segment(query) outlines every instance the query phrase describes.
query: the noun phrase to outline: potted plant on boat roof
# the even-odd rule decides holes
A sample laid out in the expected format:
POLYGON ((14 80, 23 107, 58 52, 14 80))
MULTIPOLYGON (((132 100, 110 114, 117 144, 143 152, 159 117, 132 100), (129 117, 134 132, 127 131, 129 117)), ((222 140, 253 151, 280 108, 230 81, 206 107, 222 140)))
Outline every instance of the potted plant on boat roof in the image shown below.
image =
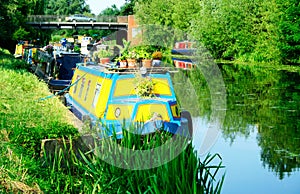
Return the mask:
POLYGON ((127 66, 127 54, 126 53, 122 53, 124 54, 120 54, 122 55, 118 57, 115 59, 118 63, 119 61, 120 67, 121 68, 126 68, 127 66))
POLYGON ((135 89, 136 93, 139 97, 146 98, 150 98, 155 96, 154 91, 155 82, 150 78, 152 77, 146 76, 148 77, 143 77, 141 74, 137 73, 136 75, 135 82, 136 80, 135 89))
POLYGON ((147 68, 151 68, 152 63, 151 54, 145 50, 143 49, 142 48, 139 52, 139 58, 142 59, 142 66, 147 68))
POLYGON ((101 64, 105 64, 110 62, 110 57, 114 54, 108 49, 109 50, 103 49, 99 49, 101 50, 97 51, 97 55, 99 59, 100 57, 100 62, 101 64))
POLYGON ((153 61, 152 62, 152 66, 157 67, 155 66, 160 66, 161 64, 162 56, 162 52, 160 51, 156 51, 152 53, 152 57, 153 61))
POLYGON ((132 50, 129 50, 127 56, 126 54, 127 60, 128 68, 135 68, 137 67, 136 60, 138 56, 135 50, 134 49, 130 49, 132 50))
POLYGON ((128 54, 129 47, 131 43, 130 41, 126 41, 125 39, 122 39, 124 47, 123 47, 119 45, 115 45, 120 49, 120 53, 119 57, 116 58, 115 61, 119 62, 120 66, 120 68, 126 68, 127 66, 127 58, 129 57, 128 54))

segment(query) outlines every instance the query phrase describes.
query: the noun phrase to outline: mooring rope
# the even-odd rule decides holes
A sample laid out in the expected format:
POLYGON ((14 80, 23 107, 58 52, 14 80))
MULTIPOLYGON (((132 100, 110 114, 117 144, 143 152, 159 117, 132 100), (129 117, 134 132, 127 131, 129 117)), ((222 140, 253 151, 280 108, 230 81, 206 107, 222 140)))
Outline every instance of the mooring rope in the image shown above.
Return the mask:
POLYGON ((41 98, 36 101, 41 101, 49 99, 60 94, 64 92, 70 88, 78 83, 87 73, 86 73, 83 75, 73 83, 67 87, 62 90, 61 90, 58 92, 54 94, 41 98))

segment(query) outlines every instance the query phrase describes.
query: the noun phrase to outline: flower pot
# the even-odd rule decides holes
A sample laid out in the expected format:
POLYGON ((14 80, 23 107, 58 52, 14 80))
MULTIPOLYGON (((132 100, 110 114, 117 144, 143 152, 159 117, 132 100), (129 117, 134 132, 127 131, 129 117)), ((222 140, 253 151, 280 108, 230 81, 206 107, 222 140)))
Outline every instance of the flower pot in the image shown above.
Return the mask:
POLYGON ((136 59, 127 59, 128 67, 129 68, 136 68, 137 66, 136 59))
POLYGON ((120 68, 127 68, 127 61, 121 61, 119 62, 120 64, 120 68))
POLYGON ((153 60, 152 61, 152 66, 155 67, 159 67, 161 64, 161 60, 155 59, 153 60))
POLYGON ((143 59, 142 62, 142 66, 147 68, 151 68, 152 64, 152 60, 150 59, 143 59))
POLYGON ((100 61, 101 64, 106 64, 110 62, 110 58, 101 58, 100 61))

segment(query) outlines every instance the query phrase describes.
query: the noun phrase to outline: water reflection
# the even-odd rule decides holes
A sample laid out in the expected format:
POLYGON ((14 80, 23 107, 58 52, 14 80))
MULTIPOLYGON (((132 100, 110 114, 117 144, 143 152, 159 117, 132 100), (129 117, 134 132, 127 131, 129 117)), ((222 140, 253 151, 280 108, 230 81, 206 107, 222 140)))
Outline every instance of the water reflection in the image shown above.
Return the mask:
POLYGON ((299 87, 300 77, 298 73, 290 73, 283 71, 274 71, 259 69, 250 69, 238 68, 239 71, 230 66, 223 68, 226 73, 224 77, 228 91, 228 107, 227 116, 223 131, 233 142, 235 134, 239 133, 248 136, 250 132, 246 125, 253 124, 258 125, 258 136, 257 138, 258 144, 261 148, 261 158, 263 165, 276 173, 281 180, 285 174, 289 175, 290 172, 300 167, 300 134, 298 130, 300 127, 299 112, 300 89, 299 87), (240 73, 240 75, 235 74, 240 73))
POLYGON ((279 81, 273 86, 269 88, 273 96, 277 100, 270 101, 269 104, 265 105, 263 111, 259 112, 259 116, 269 115, 269 119, 261 119, 259 128, 258 145, 262 148, 261 157, 264 165, 276 173, 280 179, 283 179, 285 175, 290 175, 290 173, 300 168, 300 105, 300 78, 299 74, 282 71, 280 74, 279 81))
MULTIPOLYGON (((227 94, 227 108, 225 120, 222 129, 222 137, 231 144, 235 143, 236 138, 241 136, 248 138, 253 131, 257 131, 256 141, 260 148, 260 157, 263 167, 273 171, 279 179, 283 179, 285 176, 289 176, 291 172, 299 170, 300 166, 300 77, 299 73, 294 73, 263 68, 245 65, 220 65, 226 86, 227 94)), ((199 97, 198 102, 200 109, 199 116, 209 118, 211 111, 209 104, 210 95, 204 79, 200 77, 201 72, 197 72, 191 75, 198 79, 193 79, 194 85, 198 88, 196 92, 199 97)))

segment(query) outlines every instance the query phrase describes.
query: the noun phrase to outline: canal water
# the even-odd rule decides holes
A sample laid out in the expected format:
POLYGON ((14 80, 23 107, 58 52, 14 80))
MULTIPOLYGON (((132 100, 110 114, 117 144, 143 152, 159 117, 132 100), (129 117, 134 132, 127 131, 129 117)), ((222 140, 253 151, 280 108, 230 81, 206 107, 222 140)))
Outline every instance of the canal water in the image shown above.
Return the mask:
MULTIPOLYGON (((222 194, 254 194, 300 194, 300 73, 248 65, 219 65, 226 90, 226 105, 225 114, 219 129, 219 133, 212 138, 209 146, 206 152, 201 151, 201 147, 207 134, 211 128, 211 119, 213 111, 211 107, 211 88, 204 84, 205 78, 195 74, 190 77, 196 76, 199 81, 195 81, 196 90, 195 93, 198 99, 197 104, 199 115, 192 112, 194 119, 194 130, 197 130, 194 137, 194 144, 199 153, 200 158, 205 157, 207 153, 214 154, 218 153, 222 159, 215 159, 211 164, 217 164, 221 161, 224 168, 217 173, 219 178, 225 174, 224 183, 222 189, 222 194)), ((190 94, 184 98, 189 98, 190 94)))

